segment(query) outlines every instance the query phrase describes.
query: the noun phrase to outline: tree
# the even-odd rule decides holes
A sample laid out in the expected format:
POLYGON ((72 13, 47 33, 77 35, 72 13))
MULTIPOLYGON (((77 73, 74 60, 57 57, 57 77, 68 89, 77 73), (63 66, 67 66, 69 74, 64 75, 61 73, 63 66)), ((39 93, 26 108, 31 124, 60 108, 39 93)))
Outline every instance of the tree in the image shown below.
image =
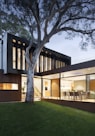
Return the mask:
POLYGON ((30 39, 30 34, 27 30, 26 28, 25 28, 20 24, 18 19, 15 15, 6 13, 7 12, 2 11, 1 13, 0 11, 0 18, 1 16, 0 21, 0 35, 1 35, 6 31, 13 34, 18 35, 21 37, 25 37, 26 38, 27 36, 27 39, 30 39))
MULTIPOLYGON (((30 42, 29 45, 26 50, 26 60, 28 65, 27 82, 27 87, 26 102, 29 102, 34 101, 34 88, 33 83, 34 71, 36 63, 42 49, 46 43, 48 43, 51 37, 58 33, 63 32, 67 34, 69 38, 75 37, 76 35, 81 36, 82 40, 81 44, 82 46, 80 47, 85 48, 88 44, 89 39, 94 45, 95 41, 95 37, 94 39, 95 31, 95 0, 45 0, 0 0, 1 11, 3 12, 9 16, 14 16, 14 19, 17 18, 17 22, 19 26, 21 26, 28 31, 31 36, 30 42), (35 50, 34 50, 32 55, 32 59, 30 59, 29 55, 29 51, 34 44, 35 44, 35 50), (84 42, 83 37, 86 37, 84 42)), ((11 19, 7 18, 8 23, 10 24, 11 19)))

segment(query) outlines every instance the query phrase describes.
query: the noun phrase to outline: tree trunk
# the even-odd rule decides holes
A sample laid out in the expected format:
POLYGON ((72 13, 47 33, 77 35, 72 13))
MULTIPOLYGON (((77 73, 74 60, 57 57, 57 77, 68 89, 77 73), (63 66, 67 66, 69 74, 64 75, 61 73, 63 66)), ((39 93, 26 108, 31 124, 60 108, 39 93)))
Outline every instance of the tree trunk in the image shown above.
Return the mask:
POLYGON ((33 77, 34 79, 34 69, 33 69, 29 66, 28 70, 27 79, 27 89, 25 102, 34 102, 34 84, 33 79, 34 81, 33 77))
POLYGON ((34 71, 36 64, 38 58, 43 47, 44 46, 39 46, 36 48, 35 49, 33 53, 32 54, 32 59, 29 58, 29 51, 31 48, 31 42, 30 45, 26 50, 26 59, 28 66, 27 81, 27 89, 25 102, 34 102, 34 81, 33 83, 34 79, 34 71))

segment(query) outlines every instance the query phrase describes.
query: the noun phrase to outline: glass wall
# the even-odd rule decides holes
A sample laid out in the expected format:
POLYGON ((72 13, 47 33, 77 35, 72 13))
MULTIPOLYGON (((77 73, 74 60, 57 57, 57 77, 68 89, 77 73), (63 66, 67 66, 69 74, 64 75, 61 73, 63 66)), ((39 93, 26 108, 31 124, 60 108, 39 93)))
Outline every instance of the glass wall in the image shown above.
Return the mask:
POLYGON ((13 51, 13 57, 12 55, 13 61, 13 69, 16 69, 16 48, 15 47, 11 48, 13 49, 12 53, 13 51))
POLYGON ((43 57, 42 55, 39 57, 40 61, 39 68, 40 66, 40 72, 43 72, 43 60, 44 62, 43 57))
POLYGON ((48 58, 47 56, 47 70, 51 70, 51 58, 48 58))
MULTIPOLYGON (((38 100, 41 99, 41 78, 39 77, 35 77, 34 80, 34 100, 38 100)), ((27 75, 22 75, 22 98, 23 102, 25 99, 27 88, 27 75)))
POLYGON ((18 54, 17 52, 18 56, 18 61, 17 59, 18 64, 17 62, 18 66, 17 69, 21 69, 21 49, 19 47, 17 50, 18 54))
MULTIPOLYGON (((95 74, 79 76, 72 77, 68 77, 62 78, 64 77, 59 78, 60 76, 60 74, 53 74, 51 75, 45 76, 41 78, 42 77, 35 77, 34 80, 34 95, 35 99, 40 99, 41 97, 46 98, 59 99, 73 101, 80 101, 91 102, 95 102, 95 74)), ((27 82, 27 78, 23 76, 22 79, 22 90, 25 94, 26 92, 27 82)))
POLYGON ((44 56, 43 59, 43 65, 42 63, 43 68, 44 68, 42 72, 45 71, 47 71, 47 57, 44 56))
POLYGON ((22 70, 25 70, 25 50, 22 50, 22 70))
POLYGON ((71 77, 65 78, 61 78, 61 98, 65 99, 74 100, 82 100, 85 96, 86 98, 86 76, 78 76, 76 77, 71 77))
POLYGON ((95 75, 85 75, 85 76, 69 77, 65 78, 61 78, 60 84, 61 94, 61 99, 70 100, 84 101, 93 102, 95 101, 95 75))
POLYGON ((26 94, 27 88, 27 79, 26 75, 22 75, 22 80, 21 84, 22 94, 26 94))
POLYGON ((39 77, 35 77, 34 80, 34 100, 40 100, 41 98, 41 78, 39 77))
POLYGON ((38 57, 35 69, 35 72, 39 72, 39 59, 38 57))

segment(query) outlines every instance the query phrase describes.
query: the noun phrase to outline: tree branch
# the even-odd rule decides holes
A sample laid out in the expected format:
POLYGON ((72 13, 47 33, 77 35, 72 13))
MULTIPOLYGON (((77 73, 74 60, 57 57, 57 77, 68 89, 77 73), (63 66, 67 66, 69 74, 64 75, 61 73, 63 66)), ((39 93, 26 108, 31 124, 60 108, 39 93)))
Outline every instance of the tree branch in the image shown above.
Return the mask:
POLYGON ((56 29, 56 30, 54 34, 55 34, 62 31, 70 31, 84 34, 88 34, 88 35, 93 33, 95 30, 95 29, 87 30, 83 30, 79 29, 79 30, 74 28, 66 27, 62 27, 64 28, 56 29))
POLYGON ((40 43, 41 37, 41 32, 40 23, 39 10, 39 6, 37 2, 38 1, 34 1, 37 3, 35 3, 36 11, 34 10, 31 6, 31 10, 32 12, 34 17, 37 24, 38 34, 38 40, 40 43), (37 14, 35 13, 36 12, 37 12, 37 14))
POLYGON ((29 52, 33 44, 33 41, 31 40, 28 47, 26 49, 25 56, 27 64, 30 66, 32 65, 31 61, 29 57, 29 52))
POLYGON ((49 10, 50 15, 46 18, 45 24, 44 31, 45 34, 43 35, 47 35, 47 31, 48 23, 56 13, 56 11, 53 12, 52 10, 54 7, 54 5, 56 1, 54 0, 50 8, 50 12, 49 10))
POLYGON ((95 20, 95 18, 88 17, 84 16, 83 18, 83 16, 79 16, 79 17, 72 18, 72 17, 68 19, 61 23, 58 27, 60 28, 65 24, 70 21, 78 20, 76 21, 80 20, 84 20, 82 19, 86 20, 93 21, 95 20))

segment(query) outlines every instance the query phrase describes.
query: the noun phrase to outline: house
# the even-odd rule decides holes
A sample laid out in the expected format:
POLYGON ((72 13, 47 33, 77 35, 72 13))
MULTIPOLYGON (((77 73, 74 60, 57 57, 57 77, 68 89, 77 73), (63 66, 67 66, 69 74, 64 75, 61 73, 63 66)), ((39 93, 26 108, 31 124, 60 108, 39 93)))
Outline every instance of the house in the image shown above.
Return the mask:
MULTIPOLYGON (((4 36, 0 45, 0 101, 21 101, 22 94, 25 94, 27 85, 26 83, 27 77, 27 64, 25 58, 25 52, 27 45, 28 47, 29 42, 26 40, 10 34, 8 33, 7 32, 4 36)), ((71 64, 71 59, 70 57, 56 52, 51 50, 44 47, 40 55, 36 65, 35 72, 34 85, 35 83, 35 97, 41 97, 42 91, 41 93, 42 87, 41 89, 42 83, 43 82, 44 84, 44 81, 42 81, 42 77, 39 74, 42 72, 50 71, 59 68, 64 67, 71 64)), ((32 53, 36 45, 34 45, 34 46, 31 50, 30 57, 32 57, 32 53)))
MULTIPOLYGON (((71 57, 68 56, 54 51, 44 47, 41 53, 37 62, 35 70, 34 85, 34 91, 35 89, 34 95, 35 99, 41 99, 39 98, 50 99, 54 99, 70 101, 80 101, 91 102, 95 103, 95 60, 93 60, 73 65, 71 65, 71 57)), ((6 33, 2 40, 1 44, 0 45, 0 101, 21 101, 23 96, 25 95, 27 87, 27 64, 25 58, 25 54, 26 46, 27 48, 29 42, 26 40, 10 34, 6 33)), ((32 57, 32 53, 36 45, 34 45, 34 46, 31 50, 30 57, 32 57)))

